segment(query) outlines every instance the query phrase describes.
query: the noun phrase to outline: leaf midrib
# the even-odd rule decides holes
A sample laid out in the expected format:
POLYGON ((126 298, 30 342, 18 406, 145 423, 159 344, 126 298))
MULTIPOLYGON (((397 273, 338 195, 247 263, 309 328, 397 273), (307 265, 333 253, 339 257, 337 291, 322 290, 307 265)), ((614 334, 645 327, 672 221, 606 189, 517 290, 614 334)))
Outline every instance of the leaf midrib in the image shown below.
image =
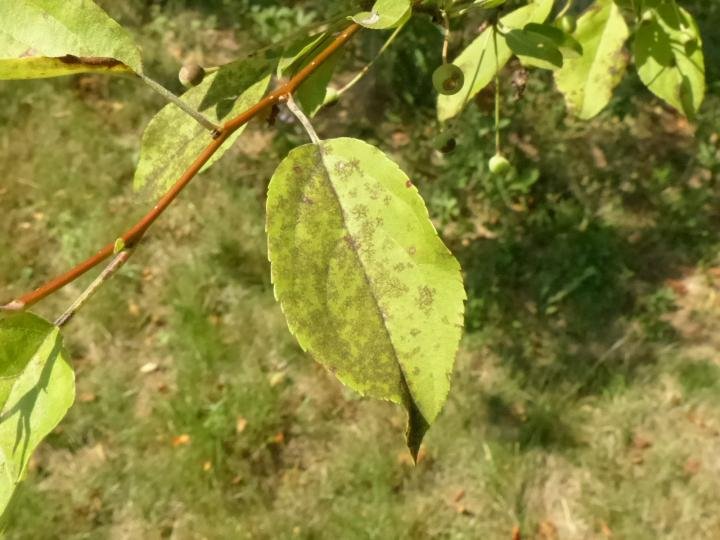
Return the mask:
MULTIPOLYGON (((387 325, 387 321, 383 312, 380 308, 378 298, 374 288, 366 270, 365 265, 357 250, 352 250, 361 268, 363 277, 371 296, 376 310, 382 322, 382 326, 387 336, 392 348, 394 358, 399 370, 401 377, 402 385, 407 392, 408 396, 422 415, 422 412, 412 392, 403 366, 399 358, 390 330, 387 325)), ((347 215, 342 203, 341 199, 330 176, 328 167, 324 157, 323 150, 317 143, 314 146, 320 157, 324 174, 327 181, 337 202, 342 218, 343 226, 349 235, 350 232, 348 225, 347 215)))

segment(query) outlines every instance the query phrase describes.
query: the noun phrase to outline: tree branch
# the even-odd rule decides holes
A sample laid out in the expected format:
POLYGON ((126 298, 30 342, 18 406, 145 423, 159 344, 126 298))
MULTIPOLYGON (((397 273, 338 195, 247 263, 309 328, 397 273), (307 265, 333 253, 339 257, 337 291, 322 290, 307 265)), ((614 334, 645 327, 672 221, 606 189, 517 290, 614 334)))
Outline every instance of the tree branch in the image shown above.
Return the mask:
POLYGON ((346 84, 342 88, 338 90, 334 97, 333 102, 339 99, 364 77, 369 71, 381 55, 386 51, 406 25, 409 20, 408 19, 396 28, 385 42, 372 60, 367 64, 346 84))
MULTIPOLYGON (((259 102, 242 113, 226 122, 207 146, 171 188, 165 193, 151 210, 133 226, 120 236, 128 248, 135 246, 153 224, 165 211, 208 161, 229 137, 235 131, 266 109, 280 102, 290 95, 334 53, 344 46, 361 27, 357 24, 353 23, 340 33, 331 44, 322 51, 305 67, 287 82, 268 95, 259 102)), ((113 254, 115 245, 114 241, 101 248, 95 255, 80 263, 67 272, 55 278, 36 289, 0 307, 0 311, 23 311, 61 288, 77 279, 93 268, 100 264, 113 254)))
POLYGON ((115 256, 102 272, 57 320, 53 323, 59 327, 65 326, 74 316, 79 309, 86 304, 105 282, 109 280, 116 272, 118 272, 131 256, 133 251, 128 249, 119 252, 115 256))

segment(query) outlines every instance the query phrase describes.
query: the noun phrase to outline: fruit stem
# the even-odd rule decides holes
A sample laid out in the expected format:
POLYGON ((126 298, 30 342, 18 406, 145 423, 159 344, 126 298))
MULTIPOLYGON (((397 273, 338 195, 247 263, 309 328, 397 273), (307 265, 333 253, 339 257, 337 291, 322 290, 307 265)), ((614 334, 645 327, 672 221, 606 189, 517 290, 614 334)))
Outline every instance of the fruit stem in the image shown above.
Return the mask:
POLYGON ((497 27, 493 25, 493 41, 496 64, 495 83, 495 146, 496 154, 501 154, 500 126, 500 81, 499 72, 500 70, 498 60, 497 37, 497 27))
POLYGON ((408 19, 398 26, 388 38, 371 61, 362 68, 350 81, 337 91, 335 98, 336 101, 362 79, 369 71, 378 59, 387 49, 393 42, 410 19, 408 19))
POLYGON ((560 12, 556 15, 555 20, 558 20, 562 18, 569 11, 573 4, 573 0, 567 0, 566 4, 564 6, 560 12))
POLYGON ((448 64, 448 56, 450 33, 450 19, 445 9, 440 10, 443 21, 443 39, 442 56, 442 60, 443 64, 448 64))

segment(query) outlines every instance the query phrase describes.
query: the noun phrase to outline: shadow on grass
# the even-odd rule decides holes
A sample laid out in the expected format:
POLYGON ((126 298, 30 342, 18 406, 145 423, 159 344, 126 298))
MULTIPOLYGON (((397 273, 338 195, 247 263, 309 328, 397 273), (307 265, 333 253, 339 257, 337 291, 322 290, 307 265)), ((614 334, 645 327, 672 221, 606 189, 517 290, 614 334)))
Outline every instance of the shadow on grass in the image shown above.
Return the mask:
POLYGON ((674 295, 669 283, 716 257, 718 245, 720 191, 712 177, 699 187, 688 165, 688 149, 666 148, 663 161, 636 164, 634 169, 627 168, 633 153, 642 153, 651 140, 626 149, 609 169, 593 178, 589 196, 582 201, 566 187, 570 183, 548 162, 528 199, 542 201, 522 214, 507 211, 496 238, 482 239, 453 248, 464 268, 469 299, 466 318, 467 330, 481 332, 485 344, 522 391, 525 410, 520 413, 500 393, 485 396, 484 403, 492 430, 524 447, 567 448, 575 444, 573 433, 562 421, 565 407, 576 406, 579 398, 623 392, 639 380, 657 377, 658 351, 681 340, 664 316, 674 308, 674 295), (601 210, 611 206, 615 218, 606 218, 601 210), (628 191, 627 182, 635 182, 628 191))

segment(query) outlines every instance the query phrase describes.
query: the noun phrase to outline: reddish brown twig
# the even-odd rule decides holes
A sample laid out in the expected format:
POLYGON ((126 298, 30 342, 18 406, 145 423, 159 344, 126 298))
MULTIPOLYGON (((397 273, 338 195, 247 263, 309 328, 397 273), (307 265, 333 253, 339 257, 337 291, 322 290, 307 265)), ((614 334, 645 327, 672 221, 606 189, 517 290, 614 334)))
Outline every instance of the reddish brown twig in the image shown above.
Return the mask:
MULTIPOLYGON (((213 139, 171 188, 164 194, 153 208, 121 237, 128 248, 135 246, 150 227, 157 220, 226 140, 234 132, 266 109, 286 99, 290 95, 323 63, 349 41, 349 40, 361 27, 354 22, 344 30, 306 66, 288 81, 268 95, 256 104, 237 116, 227 121, 213 139)), ((93 256, 80 263, 67 272, 57 277, 31 292, 26 294, 7 304, 0 307, 0 311, 21 311, 33 305, 81 276, 104 261, 114 253, 115 241, 105 246, 93 256)))

